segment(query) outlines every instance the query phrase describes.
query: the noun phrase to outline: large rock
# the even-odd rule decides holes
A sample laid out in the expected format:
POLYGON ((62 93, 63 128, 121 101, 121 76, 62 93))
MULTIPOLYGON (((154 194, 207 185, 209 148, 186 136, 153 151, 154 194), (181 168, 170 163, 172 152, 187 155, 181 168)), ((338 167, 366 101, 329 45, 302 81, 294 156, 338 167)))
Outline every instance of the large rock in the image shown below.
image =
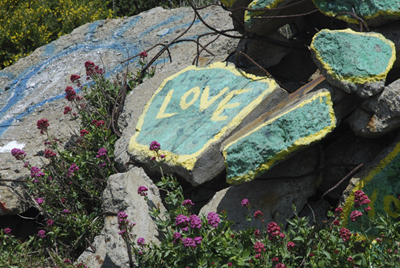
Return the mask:
POLYGON ((358 136, 369 138, 375 138, 380 137, 400 127, 400 79, 387 86, 382 93, 364 101, 361 109, 357 109, 351 116, 349 119, 349 123, 352 130, 358 136))
MULTIPOLYGON (((396 140, 387 148, 380 153, 370 165, 360 172, 353 176, 341 199, 340 206, 343 206, 343 225, 352 232, 362 232, 361 228, 360 219, 364 226, 369 226, 369 222, 366 217, 362 217, 355 222, 350 220, 350 216, 353 211, 358 210, 364 214, 363 207, 356 208, 354 202, 355 198, 354 194, 357 190, 361 190, 368 196, 371 201, 368 205, 372 208, 367 213, 368 217, 372 218, 379 215, 387 215, 396 221, 400 216, 400 182, 399 178, 400 174, 400 135, 396 140)), ((379 234, 378 230, 372 229, 366 233, 370 235, 375 235, 379 234)))
MULTIPOLYGON (((124 64, 120 62, 145 50, 158 43, 167 44, 184 32, 193 20, 194 12, 189 8, 183 8, 171 10, 165 10, 161 8, 156 8, 139 15, 127 18, 98 21, 84 25, 76 29, 70 34, 64 36, 49 44, 39 48, 29 56, 20 60, 15 64, 0 71, 0 160, 1 166, 0 175, 4 179, 19 179, 29 174, 27 169, 22 168, 23 163, 14 159, 10 153, 16 144, 25 150, 31 165, 41 166, 45 160, 39 152, 44 149, 43 144, 47 137, 40 135, 35 123, 40 119, 47 118, 50 124, 49 131, 51 137, 55 137, 62 142, 67 142, 78 126, 67 117, 63 115, 63 108, 68 104, 64 98, 66 86, 77 86, 69 81, 70 74, 76 74, 85 75, 84 62, 89 60, 94 62, 106 71, 105 75, 111 79, 114 75, 123 73, 127 69, 134 73, 139 69, 138 58, 132 59, 124 64)), ((166 72, 176 71, 191 64, 197 53, 197 45, 193 42, 181 42, 169 48, 173 62, 170 62, 167 51, 155 62, 157 77, 166 72)), ((238 41, 222 37, 206 48, 216 57, 204 52, 200 55, 200 64, 207 64, 213 60, 224 60, 235 48, 238 41)), ((207 23, 222 30, 232 28, 231 19, 222 8, 210 7, 199 12, 207 23)), ((194 40, 200 35, 211 31, 197 19, 192 27, 182 38, 194 40)), ((200 39, 201 43, 205 44, 214 39, 213 35, 209 35, 200 39)), ((157 54, 161 46, 147 53, 150 58, 157 54)), ((21 213, 26 206, 22 205, 20 210, 8 209, 14 213, 21 213)), ((7 204, 11 203, 2 196, 0 201, 7 204)), ((137 99, 142 98, 136 94, 137 99)), ((141 104, 146 105, 147 100, 141 104)))
POLYGON ((220 144, 233 133, 273 107, 288 94, 271 79, 247 74, 223 63, 216 63, 204 68, 188 67, 168 78, 162 83, 146 106, 136 126, 136 133, 132 133, 128 151, 133 161, 140 163, 148 167, 154 165, 152 158, 156 153, 149 150, 149 146, 152 141, 157 141, 162 145, 159 153, 166 156, 162 167, 165 173, 177 173, 194 185, 199 185, 217 176, 224 168, 223 158, 219 151, 220 144))
MULTIPOLYGON (((103 211, 108 212, 117 212, 124 211, 129 215, 128 219, 137 225, 133 227, 132 234, 136 242, 139 237, 145 238, 146 245, 148 242, 158 243, 160 238, 157 228, 148 212, 154 208, 159 208, 162 214, 166 211, 163 205, 158 189, 147 176, 142 169, 136 167, 126 173, 113 175, 109 177, 106 189, 103 194, 103 211), (139 186, 144 186, 148 188, 147 203, 144 198, 138 194, 138 190, 139 186)), ((129 261, 126 244, 118 233, 118 222, 116 216, 106 216, 105 219, 104 227, 100 234, 96 236, 92 244, 96 250, 96 253, 89 247, 78 259, 78 263, 82 262, 92 268, 100 267, 105 268, 116 268, 129 267, 129 261)))
POLYGON ((347 14, 339 14, 342 13, 352 13, 366 21, 368 25, 374 26, 381 25, 391 20, 395 20, 399 19, 400 9, 400 3, 395 0, 367 0, 363 1, 355 0, 313 0, 315 4, 321 12, 328 16, 332 17, 337 16, 337 18, 350 23, 358 24, 359 22, 355 17, 347 14))
POLYGON ((278 163, 282 162, 292 156, 299 151, 321 140, 336 127, 336 119, 330 93, 325 89, 309 92, 313 87, 306 87, 291 95, 273 110, 265 114, 247 126, 224 143, 223 151, 227 173, 227 182, 235 184, 253 180, 266 171, 278 163))
POLYGON ((253 0, 221 0, 220 2, 224 5, 229 9, 231 9, 234 11, 231 11, 232 15, 232 21, 234 26, 236 30, 240 31, 242 34, 244 31, 244 24, 243 26, 244 19, 245 9, 239 9, 242 7, 247 8, 247 7, 250 3, 253 0))
POLYGON ((255 211, 259 210, 263 212, 264 216, 264 226, 270 222, 274 221, 286 225, 287 223, 285 220, 294 216, 292 205, 295 205, 297 212, 301 210, 307 202, 307 198, 314 195, 320 181, 319 175, 312 175, 297 179, 289 179, 269 181, 253 181, 239 185, 235 185, 217 192, 210 202, 201 209, 200 213, 206 215, 210 212, 214 212, 219 213, 223 210, 227 211, 228 215, 227 221, 235 221, 231 228, 235 230, 243 230, 249 227, 264 228, 260 221, 253 218, 250 224, 246 219, 246 214, 253 216, 255 211), (248 199, 252 206, 250 210, 241 207, 241 202, 244 197, 248 199))
POLYGON ((392 67, 396 57, 396 51, 393 42, 386 39, 383 35, 375 33, 363 33, 355 32, 349 29, 343 30, 330 30, 324 29, 317 33, 313 38, 311 45, 312 56, 320 71, 331 84, 340 88, 349 93, 354 92, 364 99, 377 94, 383 90, 385 83, 386 76, 392 67))
POLYGON ((244 22, 246 31, 260 35, 265 36, 270 34, 282 26, 292 21, 297 18, 292 16, 293 15, 300 14, 309 12, 315 8, 311 0, 302 1, 298 0, 254 0, 249 4, 248 8, 253 9, 269 9, 265 11, 254 11, 246 10, 244 16, 244 22), (281 16, 281 18, 268 18, 268 16, 281 16))

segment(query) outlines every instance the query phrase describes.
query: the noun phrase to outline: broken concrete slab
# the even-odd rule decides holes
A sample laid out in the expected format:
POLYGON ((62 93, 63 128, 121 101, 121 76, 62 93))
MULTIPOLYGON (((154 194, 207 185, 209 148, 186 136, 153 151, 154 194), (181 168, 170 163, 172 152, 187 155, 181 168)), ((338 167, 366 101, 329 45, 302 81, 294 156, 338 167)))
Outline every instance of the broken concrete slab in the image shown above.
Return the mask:
MULTIPOLYGON (((382 151, 375 159, 375 160, 362 171, 353 176, 348 186, 344 192, 340 201, 340 206, 343 207, 343 218, 342 216, 343 225, 352 232, 362 232, 360 221, 364 224, 369 224, 367 217, 361 217, 355 222, 350 220, 350 216, 353 211, 358 210, 363 213, 367 213, 368 217, 372 218, 379 215, 387 215, 396 221, 400 216, 400 182, 399 178, 400 172, 400 135, 391 146, 382 151), (369 197, 370 201, 369 205, 371 210, 366 212, 360 207, 356 209, 354 201, 354 194, 357 190, 361 190, 369 197)), ((379 234, 378 230, 372 229, 367 232, 368 235, 375 235, 379 234)))
POLYGON ((354 92, 364 99, 377 94, 383 90, 385 81, 387 74, 391 69, 396 58, 396 51, 393 42, 386 39, 383 35, 375 33, 363 33, 355 32, 349 29, 343 30, 332 30, 323 29, 314 36, 310 47, 313 59, 324 76, 331 84, 340 88, 349 93, 354 92))
MULTIPOLYGON (((149 213, 153 208, 159 208, 162 216, 166 210, 162 202, 158 188, 156 186, 141 168, 136 167, 125 173, 121 173, 110 176, 107 182, 107 186, 103 194, 103 211, 110 212, 117 212, 124 211, 128 216, 128 220, 137 224, 133 227, 132 232, 133 238, 144 237, 146 244, 151 241, 157 244, 160 238, 157 227, 149 213), (141 185, 149 189, 147 197, 148 201, 138 194, 138 189, 141 185)), ((129 267, 129 261, 126 244, 119 233, 117 216, 106 215, 103 229, 99 235, 95 237, 93 244, 96 252, 89 248, 79 256, 77 263, 81 262, 91 267, 129 267)))
POLYGON ((136 126, 137 131, 131 138, 128 151, 133 161, 149 167, 154 165, 153 158, 156 154, 148 149, 151 141, 158 141, 161 145, 160 154, 165 155, 165 162, 161 164, 165 173, 175 173, 181 176, 194 185, 198 185, 215 177, 224 170, 223 158, 219 151, 219 146, 227 137, 265 112, 269 110, 289 94, 278 87, 275 81, 269 78, 250 75, 223 63, 214 63, 208 67, 200 68, 193 66, 188 67, 168 78, 163 82, 146 106, 136 126))
POLYGON ((395 0, 368 0, 364 1, 352 0, 336 0, 332 1, 322 0, 313 0, 315 4, 321 12, 327 16, 332 17, 336 17, 346 22, 355 24, 359 24, 358 20, 355 17, 348 14, 340 14, 345 12, 354 14, 359 17, 366 21, 367 25, 376 26, 381 25, 389 21, 394 20, 398 20, 400 17, 400 3, 395 0))
POLYGON ((254 11, 246 10, 244 16, 244 23, 246 31, 262 36, 268 35, 275 31, 282 26, 291 22, 296 18, 290 15, 306 13, 315 9, 315 7, 311 0, 302 1, 300 0, 253 0, 248 6, 249 9, 268 9, 264 11, 254 11), (267 18, 270 16, 282 16, 281 18, 267 18))
POLYGON ((322 139, 336 127, 336 120, 330 93, 326 90, 320 90, 315 92, 311 92, 302 96, 293 97, 281 106, 266 114, 245 128, 248 132, 241 131, 228 140, 223 144, 223 152, 227 173, 227 182, 233 184, 238 184, 253 180, 261 174, 265 172, 278 163, 287 159, 295 153, 309 146, 322 139))
POLYGON ((375 138, 380 137, 400 127, 400 80, 396 80, 385 88, 382 93, 364 101, 362 104, 362 109, 358 109, 353 113, 349 119, 349 126, 356 135, 367 138, 375 138))

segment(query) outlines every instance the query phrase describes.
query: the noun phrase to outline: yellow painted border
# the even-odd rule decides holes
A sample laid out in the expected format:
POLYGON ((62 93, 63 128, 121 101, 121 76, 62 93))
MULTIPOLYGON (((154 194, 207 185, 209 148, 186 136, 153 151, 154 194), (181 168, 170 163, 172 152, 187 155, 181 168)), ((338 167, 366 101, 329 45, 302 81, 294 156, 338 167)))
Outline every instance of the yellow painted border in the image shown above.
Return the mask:
MULTIPOLYGON (((246 10, 244 16, 244 20, 245 22, 249 20, 254 16, 257 16, 262 14, 266 12, 264 11, 250 11, 246 10), (251 13, 251 14, 248 13, 252 12, 251 13)), ((262 8, 266 8, 270 9, 275 8, 281 3, 287 0, 276 0, 276 1, 264 7, 259 7, 262 8)), ((258 0, 254 0, 256 1, 252 1, 248 6, 248 8, 253 9, 254 9, 254 6, 260 1, 258 0)))
MULTIPOLYGON (((371 15, 365 16, 363 16, 363 19, 368 20, 366 21, 374 19, 380 16, 382 16, 385 18, 388 16, 393 16, 400 17, 400 11, 394 10, 389 10, 385 11, 381 10, 371 15)), ((346 22, 354 24, 359 24, 358 20, 352 17, 350 17, 343 15, 338 15, 337 18, 346 22)), ((319 10, 320 12, 329 17, 334 17, 336 14, 331 11, 325 11, 321 10, 315 2, 315 0, 313 0, 314 4, 319 10)))
POLYGON ((395 46, 393 42, 385 38, 382 34, 374 33, 364 33, 356 32, 350 29, 340 30, 333 30, 333 31, 326 29, 321 30, 321 31, 314 35, 310 48, 314 51, 317 58, 324 68, 334 79, 342 81, 346 81, 353 84, 361 84, 380 81, 384 80, 386 78, 387 74, 391 69, 396 59, 396 50, 395 46), (320 54, 314 46, 314 42, 318 35, 323 32, 342 32, 352 34, 373 36, 381 40, 386 43, 390 46, 392 50, 392 54, 387 66, 386 70, 380 74, 372 77, 341 77, 336 73, 335 73, 330 65, 324 61, 320 54))
MULTIPOLYGON (((343 221, 343 225, 346 226, 348 222, 348 219, 354 204, 354 194, 357 190, 361 190, 378 174, 400 153, 400 141, 389 154, 379 162, 373 170, 371 170, 367 176, 359 181, 352 190, 351 194, 350 195, 345 202, 343 206, 343 215, 342 219, 343 221)), ((370 213, 375 213, 371 209, 370 213)))
POLYGON ((129 145, 128 151, 133 152, 142 157, 151 157, 155 154, 149 150, 149 145, 145 145, 139 144, 136 140, 141 130, 144 123, 144 119, 151 104, 158 93, 163 89, 167 82, 175 78, 185 72, 192 70, 221 69, 227 70, 231 72, 235 75, 245 77, 254 81, 264 82, 268 85, 268 89, 261 94, 254 100, 244 108, 233 118, 229 124, 224 127, 197 152, 189 155, 178 155, 165 150, 160 150, 160 154, 166 155, 166 161, 176 166, 182 166, 188 170, 192 170, 194 167, 198 156, 209 146, 223 137, 229 130, 233 129, 239 125, 245 116, 249 114, 254 108, 262 102, 265 97, 278 87, 277 83, 270 78, 260 77, 250 74, 248 74, 238 70, 232 66, 228 66, 221 62, 216 62, 207 67, 201 68, 192 65, 165 79, 151 98, 146 105, 143 112, 139 118, 136 128, 136 133, 131 138, 129 145))
POLYGON ((336 119, 333 108, 333 104, 331 100, 331 96, 329 92, 322 92, 315 95, 283 113, 278 115, 270 120, 260 125, 253 130, 249 132, 237 139, 226 145, 223 151, 223 155, 226 160, 227 156, 227 149, 235 143, 257 131, 262 128, 270 124, 277 119, 282 116, 305 105, 310 103, 318 98, 319 98, 321 103, 323 102, 322 98, 325 97, 327 98, 326 104, 327 103, 329 107, 329 112, 331 120, 331 125, 326 127, 318 132, 309 136, 296 140, 293 145, 286 149, 278 153, 274 159, 272 159, 265 163, 260 165, 255 171, 250 171, 243 175, 235 177, 230 178, 226 181, 231 184, 236 184, 246 182, 255 179, 258 174, 266 171, 271 168, 272 165, 278 161, 282 160, 291 153, 295 151, 300 147, 306 145, 323 138, 335 128, 336 124, 336 119))

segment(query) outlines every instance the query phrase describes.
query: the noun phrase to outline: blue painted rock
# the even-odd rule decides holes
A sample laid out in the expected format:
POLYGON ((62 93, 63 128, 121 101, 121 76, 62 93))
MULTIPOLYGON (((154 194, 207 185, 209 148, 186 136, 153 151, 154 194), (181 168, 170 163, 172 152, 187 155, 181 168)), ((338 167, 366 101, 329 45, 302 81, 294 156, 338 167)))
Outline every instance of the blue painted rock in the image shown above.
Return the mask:
MULTIPOLYGON (((396 222, 400 216, 400 180, 398 179, 400 175, 400 135, 397 140, 390 146, 381 152, 377 158, 361 172, 353 176, 349 185, 344 192, 340 204, 343 208, 342 224, 352 232, 356 232, 363 233, 361 229, 361 222, 365 226, 369 226, 369 219, 379 215, 385 216, 386 214, 396 222), (370 199, 370 204, 363 204, 357 208, 354 201, 358 201, 354 194, 358 191, 363 191, 370 199), (351 214, 357 210, 366 215, 369 217, 362 216, 354 221, 351 220, 351 214), (364 209, 369 206, 371 209, 365 213, 364 209)), ((380 233, 375 229, 371 229, 367 233, 367 235, 375 237, 380 233)))
POLYGON ((313 92, 309 92, 324 79, 319 78, 312 84, 304 87, 292 95, 270 112, 263 115, 252 123, 225 142, 223 146, 223 152, 227 173, 227 182, 233 184, 239 184, 254 180, 277 164, 291 157, 295 153, 306 148, 322 139, 336 127, 336 119, 331 99, 331 95, 328 90, 322 89, 313 92))
POLYGON ((194 185, 198 185, 212 179, 224 170, 223 158, 219 151, 220 144, 233 133, 256 118, 264 112, 270 109, 287 96, 286 92, 279 88, 274 80, 247 74, 223 63, 216 63, 204 68, 190 66, 166 79, 160 86, 147 104, 136 126, 136 133, 132 133, 128 151, 133 161, 144 164, 148 167, 155 166, 152 158, 158 156, 154 151, 148 149, 153 140, 162 145, 158 155, 165 155, 165 162, 161 165, 165 173, 177 173, 194 185))
MULTIPOLYGON (((13 65, 0 71, 0 158, 1 168, 10 170, 0 170, 0 176, 4 179, 16 179, 28 174, 23 167, 23 163, 14 159, 9 152, 15 147, 19 147, 26 151, 27 157, 32 165, 39 166, 46 160, 39 156, 32 157, 39 151, 44 149, 43 144, 45 137, 40 135, 35 123, 40 119, 45 118, 49 120, 49 131, 52 137, 56 137, 63 142, 67 142, 71 132, 77 129, 77 125, 69 121, 67 116, 63 115, 63 107, 69 104, 65 98, 65 87, 70 86, 76 87, 69 79, 72 74, 85 75, 84 62, 89 60, 102 67, 106 71, 105 75, 112 80, 115 75, 123 73, 126 68, 133 72, 140 68, 137 57, 122 65, 120 62, 143 51, 158 43, 167 43, 173 40, 185 30, 193 20, 194 12, 189 8, 183 8, 172 10, 165 10, 161 8, 157 8, 130 18, 98 21, 76 28, 72 33, 38 49, 29 56, 20 60, 13 65)), ((197 52, 197 48, 195 42, 182 42, 170 48, 172 63, 166 52, 155 62, 157 76, 168 72, 173 73, 191 64, 197 52)), ((206 64, 213 60, 223 60, 234 50, 238 41, 225 38, 219 38, 214 45, 207 48, 217 57, 212 57, 206 52, 202 53, 200 63, 206 64)), ((222 8, 212 7, 200 11, 206 22, 215 27, 226 29, 232 29, 231 19, 222 8)), ((10 205, 20 203, 18 196, 13 193, 4 193, 0 198, 7 209, 6 214, 22 213, 25 207, 15 209, 10 205), (4 203, 5 196, 11 196, 15 197, 15 202, 8 198, 4 203)), ((206 33, 210 30, 197 19, 190 31, 182 37, 195 40, 198 35, 206 33)), ((155 55, 161 47, 148 53, 148 59, 155 55)), ((208 42, 216 37, 208 36, 200 42, 208 42)), ((147 100, 141 103, 138 96, 137 103, 143 108, 147 100)), ((11 188, 6 186, 0 187, 11 188)))
POLYGON ((315 9, 315 7, 311 0, 302 1, 298 0, 253 0, 248 7, 250 9, 269 9, 266 11, 252 11, 246 10, 244 16, 244 22, 246 31, 257 34, 263 36, 268 35, 287 23, 289 23, 295 19, 295 17, 289 17, 292 15, 305 13, 315 9), (268 16, 283 16, 280 18, 268 18, 268 16), (286 18, 282 18, 286 15, 290 16, 286 18))
POLYGON ((320 71, 331 84, 340 88, 349 93, 354 92, 364 99, 377 94, 383 90, 386 77, 392 67, 396 57, 396 53, 394 45, 391 41, 386 39, 383 35, 375 33, 363 33, 355 32, 349 29, 332 31, 324 29, 317 33, 313 38, 311 45, 312 56, 320 71))
POLYGON ((373 26, 378 26, 383 24, 389 21, 396 20, 400 18, 400 2, 396 0, 368 0, 364 1, 354 0, 313 0, 315 4, 321 12, 328 16, 333 17, 337 15, 337 18, 350 23, 359 24, 358 20, 353 16, 346 14, 339 14, 342 13, 352 13, 366 21, 367 24, 373 26))

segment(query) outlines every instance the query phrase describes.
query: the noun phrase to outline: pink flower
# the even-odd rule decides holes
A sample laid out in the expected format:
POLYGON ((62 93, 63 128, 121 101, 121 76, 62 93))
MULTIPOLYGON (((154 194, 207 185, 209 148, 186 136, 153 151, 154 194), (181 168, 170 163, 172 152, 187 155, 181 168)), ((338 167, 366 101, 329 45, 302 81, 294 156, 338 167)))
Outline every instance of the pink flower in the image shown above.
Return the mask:
POLYGON ((276 256, 272 258, 272 262, 278 262, 279 260, 280 259, 276 256))
POLYGON ((362 216, 363 215, 362 212, 361 212, 357 210, 353 211, 350 215, 351 221, 355 222, 357 219, 357 218, 362 216))
POLYGON ((191 215, 189 219, 190 221, 190 227, 193 229, 200 229, 202 225, 201 224, 202 222, 200 218, 196 215, 191 215))
POLYGON ((96 156, 98 158, 100 158, 102 156, 106 156, 107 154, 107 150, 103 147, 101 148, 100 148, 96 156))
POLYGON ((339 250, 335 249, 337 250, 334 250, 335 254, 339 254, 339 250))
POLYGON ((228 267, 231 267, 233 264, 230 262, 228 262, 228 267))
POLYGON ((254 213, 254 217, 257 219, 261 219, 261 221, 264 217, 264 214, 259 210, 258 210, 254 213))
POLYGON ((267 233, 269 234, 269 238, 271 241, 273 237, 279 238, 278 237, 278 236, 282 237, 283 239, 284 235, 283 233, 283 238, 280 231, 281 229, 279 225, 275 222, 272 222, 267 225, 267 233))
POLYGON ((63 213, 70 213, 70 211, 66 209, 65 210, 64 208, 63 213))
POLYGON ((63 198, 60 200, 62 204, 64 204, 66 200, 67 199, 63 198))
POLYGON ((43 132, 47 132, 47 127, 48 129, 49 124, 47 119, 41 119, 37 121, 37 128, 41 130, 40 133, 43 134, 45 133, 43 132))
POLYGON ((220 221, 219 215, 217 213, 213 212, 209 212, 207 216, 208 224, 215 228, 216 227, 217 227, 220 221))
POLYGON ((87 129, 82 129, 80 132, 80 136, 83 137, 88 134, 89 134, 89 131, 85 130, 87 129))
POLYGON ((254 246, 255 251, 259 253, 260 252, 263 250, 265 245, 264 244, 260 242, 256 242, 254 246))
POLYGON ((65 98, 69 101, 73 101, 75 99, 76 93, 74 89, 70 86, 66 86, 68 87, 65 89, 66 94, 65 98))
POLYGON ((11 150, 11 154, 18 160, 23 160, 25 158, 26 154, 24 151, 17 148, 15 148, 11 150))
POLYGON ((124 235, 122 234, 126 233, 126 230, 122 230, 117 233, 120 235, 124 235))
POLYGON ((184 206, 189 207, 194 206, 194 203, 189 199, 185 200, 182 202, 183 207, 184 206))
POLYGON ((38 234, 36 235, 39 236, 41 238, 45 238, 46 237, 45 232, 44 230, 39 230, 38 234))
POLYGON ((242 207, 249 207, 250 204, 248 199, 243 199, 241 202, 242 207))
POLYGON ((371 207, 369 206, 363 210, 366 212, 367 212, 371 210, 371 207))
POLYGON ((53 220, 49 219, 48 221, 47 219, 47 225, 49 226, 53 225, 54 221, 53 223, 53 220))
POLYGON ((339 226, 340 224, 339 220, 334 220, 333 223, 334 225, 339 226))
POLYGON ((202 238, 203 237, 196 237, 195 236, 194 241, 196 244, 201 244, 202 238))
POLYGON ((68 168, 68 173, 67 177, 71 177, 73 174, 75 172, 79 170, 79 167, 74 163, 72 164, 71 165, 69 169, 68 168))
POLYGON ((43 203, 45 201, 41 198, 37 198, 36 201, 39 205, 43 203))
POLYGON ((144 186, 140 186, 138 189, 138 194, 142 196, 146 196, 147 194, 148 188, 147 188, 144 186))
POLYGON ((72 108, 68 106, 66 106, 65 108, 64 106, 64 110, 63 114, 67 114, 71 112, 72 110, 72 108))
POLYGON ((340 207, 339 207, 335 209, 335 213, 336 212, 340 213, 343 212, 343 209, 340 207))
POLYGON ((349 230, 345 228, 342 228, 340 231, 340 236, 344 242, 350 239, 351 234, 349 230))
POLYGON ((12 230, 9 228, 5 228, 4 231, 5 234, 7 234, 11 233, 12 230))
POLYGON ((259 253, 255 255, 255 259, 260 259, 261 258, 261 254, 259 253))
POLYGON ((148 56, 146 51, 144 51, 139 54, 140 56, 140 58, 146 58, 148 56))
POLYGON ((279 263, 274 267, 277 268, 287 268, 283 263, 279 263))
POLYGON ((348 262, 353 262, 353 259, 350 255, 347 259, 348 262))
POLYGON ((65 263, 71 263, 71 260, 70 259, 66 259, 62 262, 65 263))
POLYGON ((149 150, 153 151, 157 151, 156 152, 160 149, 160 144, 156 141, 152 141, 150 145, 149 150))
POLYGON ((255 230, 254 232, 255 238, 258 238, 260 235, 260 230, 255 230))
POLYGON ((309 252, 309 257, 313 257, 314 255, 315 254, 311 252, 310 254, 309 252))
POLYGON ((45 149, 44 154, 45 158, 46 158, 48 159, 56 156, 56 153, 49 149, 45 149))
POLYGON ((74 82, 82 77, 78 76, 80 75, 73 74, 73 76, 72 74, 70 78, 71 82, 74 82))
POLYGON ((197 246, 194 240, 193 239, 188 237, 189 238, 186 238, 182 239, 182 240, 184 247, 187 247, 196 248, 197 246))
POLYGON ((93 119, 91 123, 94 125, 98 122, 96 119, 93 119))
POLYGON ((97 121, 96 126, 99 127, 106 125, 104 124, 106 123, 102 120, 98 120, 100 121, 97 121))
POLYGON ((290 251, 297 245, 293 242, 288 242, 287 245, 287 250, 290 251))
POLYGON ((182 228, 186 228, 188 225, 190 221, 190 220, 187 216, 180 214, 178 215, 177 216, 175 220, 175 225, 180 227, 182 228))
POLYGON ((174 231, 173 236, 174 240, 173 243, 177 243, 175 242, 180 239, 182 235, 181 233, 175 232, 174 231))

